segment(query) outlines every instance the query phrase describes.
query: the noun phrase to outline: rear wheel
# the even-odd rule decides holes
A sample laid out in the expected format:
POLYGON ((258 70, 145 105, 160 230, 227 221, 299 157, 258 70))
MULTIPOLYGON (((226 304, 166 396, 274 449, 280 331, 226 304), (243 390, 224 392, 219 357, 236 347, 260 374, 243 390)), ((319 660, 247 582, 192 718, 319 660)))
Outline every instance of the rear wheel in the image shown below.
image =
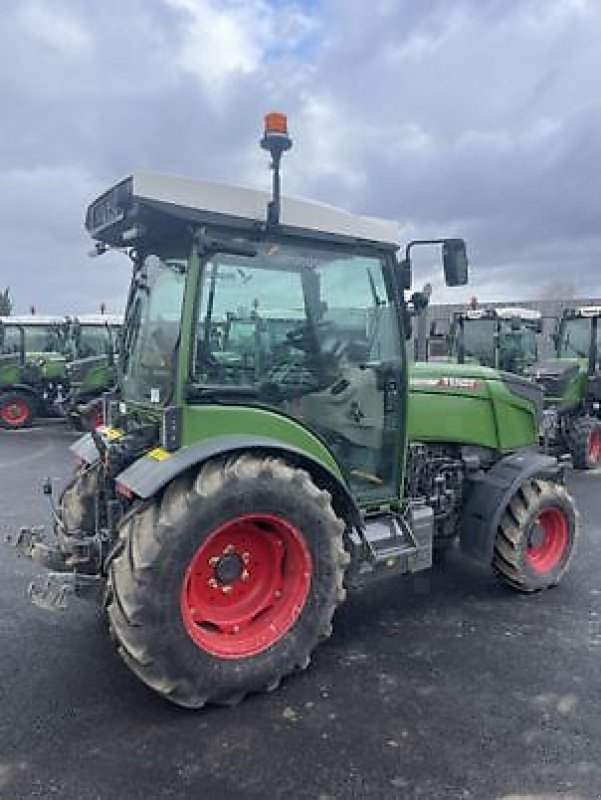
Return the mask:
POLYGON ((59 514, 62 521, 68 531, 81 531, 92 534, 95 530, 95 514, 96 498, 99 488, 99 464, 78 470, 71 481, 63 491, 59 501, 59 514))
POLYGON ((601 422, 593 417, 582 417, 575 420, 567 437, 569 449, 573 459, 574 466, 579 469, 590 469, 601 466, 601 422))
POLYGON ((36 414, 36 405, 34 399, 26 393, 14 391, 0 395, 0 426, 9 429, 18 429, 28 427, 32 422, 36 414))
POLYGON ((141 680, 167 699, 182 706, 197 708, 208 702, 234 704, 249 692, 274 689, 285 675, 307 666, 314 647, 330 635, 334 609, 344 598, 343 577, 349 558, 343 547, 344 523, 334 514, 329 494, 316 486, 308 474, 277 459, 243 455, 231 460, 204 464, 196 478, 180 478, 169 486, 161 498, 132 516, 120 530, 121 551, 110 563, 107 602, 109 625, 124 661, 141 680))
POLYGON ((576 509, 570 496, 564 487, 551 482, 536 479, 532 479, 525 482, 516 493, 501 518, 494 544, 493 569, 504 582, 523 592, 532 592, 555 585, 559 582, 566 571, 575 550, 578 534, 578 522, 576 509))

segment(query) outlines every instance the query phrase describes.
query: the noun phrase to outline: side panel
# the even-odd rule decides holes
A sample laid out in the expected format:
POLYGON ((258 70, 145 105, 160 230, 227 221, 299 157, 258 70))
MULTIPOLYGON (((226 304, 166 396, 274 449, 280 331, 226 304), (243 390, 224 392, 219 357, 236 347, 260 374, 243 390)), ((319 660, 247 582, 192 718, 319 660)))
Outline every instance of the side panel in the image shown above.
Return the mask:
POLYGON ((306 453, 334 474, 343 479, 339 466, 326 446, 314 435, 300 424, 294 420, 266 409, 237 406, 205 405, 185 406, 182 413, 182 445, 184 446, 224 436, 256 436, 271 439, 306 453))
POLYGON ((9 387, 14 384, 19 382, 21 370, 18 364, 13 364, 4 366, 0 365, 0 390, 4 387, 9 387))
MULTIPOLYGON (((410 441, 444 442, 482 446, 506 452, 537 443, 538 437, 537 403, 530 398, 510 391, 502 379, 503 374, 487 368, 465 365, 428 363, 427 365, 414 364, 410 369, 409 418, 408 427, 410 441)), ((532 383, 532 392, 540 394, 536 386, 532 383)))

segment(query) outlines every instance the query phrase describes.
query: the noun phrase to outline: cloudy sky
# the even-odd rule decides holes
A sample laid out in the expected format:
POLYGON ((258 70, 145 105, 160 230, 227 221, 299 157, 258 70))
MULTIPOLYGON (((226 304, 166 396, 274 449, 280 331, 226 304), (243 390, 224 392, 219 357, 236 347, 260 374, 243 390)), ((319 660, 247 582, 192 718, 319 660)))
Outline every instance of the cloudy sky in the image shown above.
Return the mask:
MULTIPOLYGON (((285 190, 403 223, 401 238, 461 235, 468 240, 472 270, 470 289, 437 290, 433 299, 461 302, 475 292, 481 299, 535 298, 559 292, 601 296, 601 0, 136 0, 3 0, 0 21, 0 288, 9 285, 18 311, 33 305, 41 312, 90 311, 103 301, 114 311, 122 305, 129 275, 127 260, 114 254, 90 260, 83 222, 86 203, 116 180, 139 167, 267 187, 266 155, 257 145, 265 110, 285 110, 295 145, 285 164, 285 190)), ((416 269, 416 284, 436 276, 428 258, 416 269)))

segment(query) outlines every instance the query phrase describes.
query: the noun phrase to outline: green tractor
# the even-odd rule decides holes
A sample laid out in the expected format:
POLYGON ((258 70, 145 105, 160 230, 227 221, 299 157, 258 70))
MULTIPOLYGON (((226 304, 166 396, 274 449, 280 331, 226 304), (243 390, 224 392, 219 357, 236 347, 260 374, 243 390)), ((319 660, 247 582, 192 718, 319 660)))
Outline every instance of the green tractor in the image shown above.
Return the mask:
POLYGON ((500 308, 472 309, 454 314, 450 332, 450 358, 460 363, 475 363, 523 376, 538 359, 538 343, 537 338, 542 332, 542 317, 539 311, 517 307, 498 307, 500 308))
MULTIPOLYGON (((513 432, 533 403, 484 369, 456 375, 451 384, 461 395, 450 414, 478 414, 472 446, 455 448, 452 470, 427 458, 409 469, 434 473, 426 480, 409 482, 416 494, 406 494, 408 375, 405 344, 411 327, 405 292, 411 285, 411 242, 399 260, 396 225, 304 200, 280 198, 280 157, 291 145, 283 115, 268 115, 262 144, 272 156, 273 193, 159 175, 135 174, 112 187, 89 206, 85 224, 99 251, 127 246, 134 270, 124 322, 118 390, 107 402, 108 425, 85 435, 71 448, 80 466, 54 508, 54 537, 46 542, 39 529, 21 529, 15 543, 19 551, 52 570, 29 589, 33 601, 50 608, 62 607, 70 594, 101 598, 116 649, 133 673, 158 694, 181 706, 197 708, 208 702, 233 705, 250 692, 274 689, 289 673, 306 668, 317 645, 331 635, 334 614, 350 586, 430 568, 440 517, 436 504, 452 502, 454 529, 466 551, 493 569, 508 586, 528 593, 556 584, 567 569, 578 533, 577 512, 562 482, 562 467, 553 457, 522 448, 513 432), (246 318, 254 310, 280 320, 274 347, 266 347, 250 368, 231 351, 247 338, 231 336, 223 359, 223 325, 228 318, 246 318), (515 421, 495 437, 496 415, 515 405, 515 421)), ((467 281, 467 260, 463 240, 441 240, 446 284, 459 286, 467 281)), ((429 413, 448 416, 449 397, 439 398, 435 387, 429 413)))
POLYGON ((68 391, 61 410, 75 428, 79 429, 98 426, 103 423, 102 395, 117 383, 118 352, 120 333, 123 321, 122 316, 103 314, 77 315, 70 320, 70 353, 72 357, 66 365, 66 376, 68 384, 68 391))
POLYGON ((555 452, 570 451, 575 468, 588 469, 601 466, 601 306, 590 306, 564 310, 555 335, 555 357, 533 365, 527 373, 541 385, 545 393, 545 413, 543 425, 544 438, 548 448, 555 452))
POLYGON ((17 429, 29 426, 37 417, 56 416, 66 394, 66 372, 68 332, 68 325, 64 318, 33 315, 0 317, 0 428, 17 429))

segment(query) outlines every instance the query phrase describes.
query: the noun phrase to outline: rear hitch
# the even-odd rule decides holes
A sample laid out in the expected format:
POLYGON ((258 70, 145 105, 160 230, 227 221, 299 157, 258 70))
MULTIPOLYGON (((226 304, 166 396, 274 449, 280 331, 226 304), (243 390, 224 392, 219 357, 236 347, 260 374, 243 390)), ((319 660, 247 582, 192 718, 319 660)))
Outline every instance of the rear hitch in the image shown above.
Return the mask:
POLYGON ((100 574, 88 574, 77 572, 73 567, 79 562, 87 563, 87 557, 77 558, 80 548, 86 548, 86 543, 72 542, 71 552, 63 552, 59 548, 44 541, 44 528, 39 526, 30 528, 22 527, 15 536, 9 534, 6 538, 6 542, 16 549, 18 555, 29 559, 49 570, 46 574, 37 577, 28 587, 28 596, 36 606, 49 610, 64 610, 67 606, 69 597, 73 596, 84 599, 99 600, 102 596, 104 582, 100 574))
POLYGON ((44 530, 43 526, 30 527, 21 527, 16 535, 9 534, 6 538, 6 542, 15 548, 19 556, 25 557, 52 571, 61 572, 68 572, 72 568, 66 563, 64 555, 58 548, 44 541, 44 530))
POLYGON ((33 604, 46 610, 63 610, 67 608, 69 598, 73 596, 84 599, 100 600, 102 596, 103 582, 99 576, 89 575, 73 572, 68 573, 62 572, 50 572, 45 575, 40 576, 30 583, 28 589, 28 596, 33 604))

